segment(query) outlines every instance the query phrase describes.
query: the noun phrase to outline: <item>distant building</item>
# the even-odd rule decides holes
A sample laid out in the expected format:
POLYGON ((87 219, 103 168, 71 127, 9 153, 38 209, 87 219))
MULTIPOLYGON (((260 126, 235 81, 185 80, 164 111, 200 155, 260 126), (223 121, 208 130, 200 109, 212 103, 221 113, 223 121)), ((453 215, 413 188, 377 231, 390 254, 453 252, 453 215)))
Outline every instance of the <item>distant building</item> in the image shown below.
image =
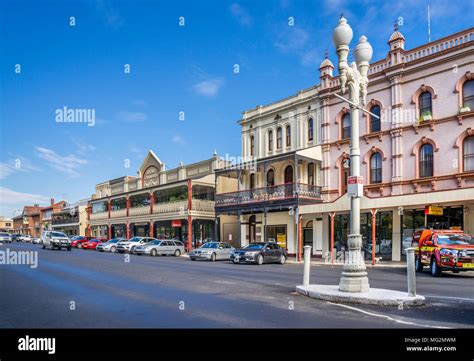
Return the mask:
POLYGON ((13 232, 13 228, 14 230, 13 223, 13 219, 11 219, 3 217, 0 216, 0 232, 14 233, 13 232))
POLYGON ((88 224, 87 223, 87 209, 88 203, 90 199, 86 199, 77 202, 73 204, 68 204, 59 211, 53 213, 52 218, 51 229, 54 230, 63 232, 70 236, 85 236, 88 224))

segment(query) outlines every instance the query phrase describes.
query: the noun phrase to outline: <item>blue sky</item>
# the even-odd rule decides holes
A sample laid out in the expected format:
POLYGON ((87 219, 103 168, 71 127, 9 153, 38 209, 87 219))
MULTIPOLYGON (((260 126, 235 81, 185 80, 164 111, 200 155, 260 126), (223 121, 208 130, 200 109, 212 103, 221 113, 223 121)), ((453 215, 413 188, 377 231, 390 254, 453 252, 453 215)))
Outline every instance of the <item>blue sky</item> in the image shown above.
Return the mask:
POLYGON ((337 62, 330 35, 342 11, 354 30, 354 39, 366 34, 374 49, 374 61, 386 56, 388 47, 386 43, 393 30, 393 22, 400 17, 404 20, 400 30, 405 36, 408 49, 427 42, 427 4, 431 10, 431 35, 433 40, 472 26, 472 17, 460 15, 473 13, 473 1, 343 1, 337 0, 315 1, 303 0, 215 1, 71 0, 42 1, 2 0, 0 7, 0 215, 8 217, 24 205, 36 203, 45 204, 52 198, 73 202, 91 196, 96 183, 124 175, 134 175, 148 149, 152 149, 170 169, 181 161, 188 163, 210 158, 215 149, 221 155, 239 156, 241 152, 240 129, 236 122, 244 110, 289 96, 318 82, 318 67, 328 48, 330 60, 337 62), (90 127, 84 123, 57 123, 55 110, 64 108, 95 109, 96 125, 90 127), (294 27, 288 24, 289 17, 294 17, 294 27), (234 64, 239 64, 240 72, 234 73, 234 64), (179 26, 180 17, 184 17, 185 26, 179 26), (179 120, 179 113, 184 111, 185 119, 179 120), (130 73, 124 71, 126 64, 130 64, 130 73), (75 17, 75 26, 70 26, 71 17, 75 17), (126 168, 126 159, 130 159, 130 168, 126 168), (21 66, 21 72, 17 73, 16 63, 21 66))

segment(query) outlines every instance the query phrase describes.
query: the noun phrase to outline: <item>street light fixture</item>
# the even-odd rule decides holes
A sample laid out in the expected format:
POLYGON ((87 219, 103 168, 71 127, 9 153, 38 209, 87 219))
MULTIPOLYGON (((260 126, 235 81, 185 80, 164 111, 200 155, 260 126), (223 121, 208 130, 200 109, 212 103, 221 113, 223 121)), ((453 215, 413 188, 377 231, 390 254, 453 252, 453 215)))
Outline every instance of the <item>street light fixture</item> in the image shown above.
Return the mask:
POLYGON ((333 33, 333 41, 336 48, 342 93, 349 89, 349 99, 351 122, 350 153, 350 176, 348 180, 350 203, 350 232, 348 239, 349 254, 343 268, 339 286, 339 291, 352 292, 369 292, 369 284, 365 263, 361 254, 362 242, 362 237, 360 233, 360 200, 362 196, 363 182, 360 173, 359 119, 359 108, 366 103, 368 79, 367 75, 370 61, 373 53, 372 47, 365 36, 361 36, 354 52, 356 62, 349 65, 347 61, 349 50, 349 45, 353 37, 353 32, 346 19, 341 15, 339 22, 333 33))

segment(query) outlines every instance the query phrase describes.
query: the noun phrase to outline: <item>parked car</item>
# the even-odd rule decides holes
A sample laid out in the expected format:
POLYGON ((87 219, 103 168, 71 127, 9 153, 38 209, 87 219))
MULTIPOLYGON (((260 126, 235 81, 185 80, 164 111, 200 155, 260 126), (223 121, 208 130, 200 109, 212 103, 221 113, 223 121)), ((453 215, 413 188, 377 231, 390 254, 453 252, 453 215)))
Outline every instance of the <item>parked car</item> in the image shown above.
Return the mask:
POLYGON ((82 243, 87 242, 94 238, 93 237, 81 236, 74 236, 71 238, 72 246, 72 247, 81 248, 82 248, 82 243))
POLYGON ((424 230, 415 232, 412 240, 418 244, 415 250, 415 267, 418 272, 422 272, 425 266, 429 266, 432 276, 436 277, 440 276, 443 271, 452 271, 455 273, 462 271, 470 271, 474 270, 474 241, 473 237, 461 231, 443 230, 429 230, 424 230))
POLYGON ((12 234, 11 236, 12 242, 17 242, 21 241, 19 239, 20 235, 16 234, 12 234))
POLYGON ((152 256, 163 255, 161 256, 172 255, 178 257, 185 252, 185 248, 183 243, 179 241, 171 240, 159 240, 155 239, 143 245, 137 246, 135 248, 135 254, 140 255, 144 254, 148 254, 152 256))
POLYGON ((0 233, 0 243, 10 243, 12 242, 12 238, 10 234, 6 233, 0 233))
POLYGON ((32 241, 33 244, 40 244, 41 240, 41 238, 33 238, 32 241))
POLYGON ((155 238, 147 237, 134 237, 128 240, 117 242, 117 252, 120 253, 134 253, 136 247, 139 246, 143 245, 153 240, 157 240, 155 238))
POLYGON ((213 261, 220 260, 230 260, 231 253, 235 250, 230 244, 222 242, 209 242, 204 244, 200 247, 191 251, 190 255, 190 259, 194 261, 200 259, 213 261))
POLYGON ((30 242, 32 241, 32 237, 29 235, 25 235, 21 236, 20 240, 23 242, 30 242))
POLYGON ((277 263, 284 264, 288 257, 287 251, 282 248, 275 242, 255 242, 249 244, 243 248, 234 250, 231 254, 230 259, 234 264, 241 263, 254 263, 258 265, 265 263, 277 263))
POLYGON ((114 238, 102 243, 99 243, 96 248, 97 251, 104 252, 110 252, 115 253, 117 249, 117 245, 119 241, 120 242, 126 241, 126 238, 114 238))
POLYGON ((51 250, 58 248, 58 249, 65 248, 69 251, 71 250, 71 241, 67 236, 67 235, 62 232, 54 231, 45 231, 42 238, 43 243, 42 244, 42 248, 45 249, 46 247, 51 250))
POLYGON ((105 242, 105 240, 103 239, 98 238, 94 238, 90 240, 82 243, 82 248, 85 249, 93 249, 95 250, 97 246, 98 245, 105 242))

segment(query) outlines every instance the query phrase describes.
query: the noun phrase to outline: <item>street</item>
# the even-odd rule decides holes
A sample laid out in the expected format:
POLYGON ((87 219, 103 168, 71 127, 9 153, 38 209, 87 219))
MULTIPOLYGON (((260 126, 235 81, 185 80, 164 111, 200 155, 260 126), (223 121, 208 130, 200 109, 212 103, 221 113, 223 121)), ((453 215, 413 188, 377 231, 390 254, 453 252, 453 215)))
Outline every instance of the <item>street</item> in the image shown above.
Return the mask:
MULTIPOLYGON (((38 250, 38 268, 31 268, 27 265, 0 265, 0 283, 2 287, 0 302, 0 325, 4 328, 87 328, 91 327, 176 328, 255 328, 294 328, 341 328, 474 327, 474 272, 454 274, 448 272, 437 278, 431 277, 428 271, 417 275, 417 293, 426 296, 426 306, 402 309, 360 305, 339 305, 308 298, 295 294, 295 286, 302 283, 302 264, 235 265, 226 261, 217 262, 191 261, 185 257, 154 257, 130 255, 127 263, 124 255, 74 249, 70 252, 43 250, 39 244, 14 243, 1 245, 0 250, 38 250)), ((406 270, 401 268, 368 268, 370 287, 406 291, 406 270)), ((326 284, 338 284, 342 266, 320 265, 311 268, 311 283, 326 284)))

